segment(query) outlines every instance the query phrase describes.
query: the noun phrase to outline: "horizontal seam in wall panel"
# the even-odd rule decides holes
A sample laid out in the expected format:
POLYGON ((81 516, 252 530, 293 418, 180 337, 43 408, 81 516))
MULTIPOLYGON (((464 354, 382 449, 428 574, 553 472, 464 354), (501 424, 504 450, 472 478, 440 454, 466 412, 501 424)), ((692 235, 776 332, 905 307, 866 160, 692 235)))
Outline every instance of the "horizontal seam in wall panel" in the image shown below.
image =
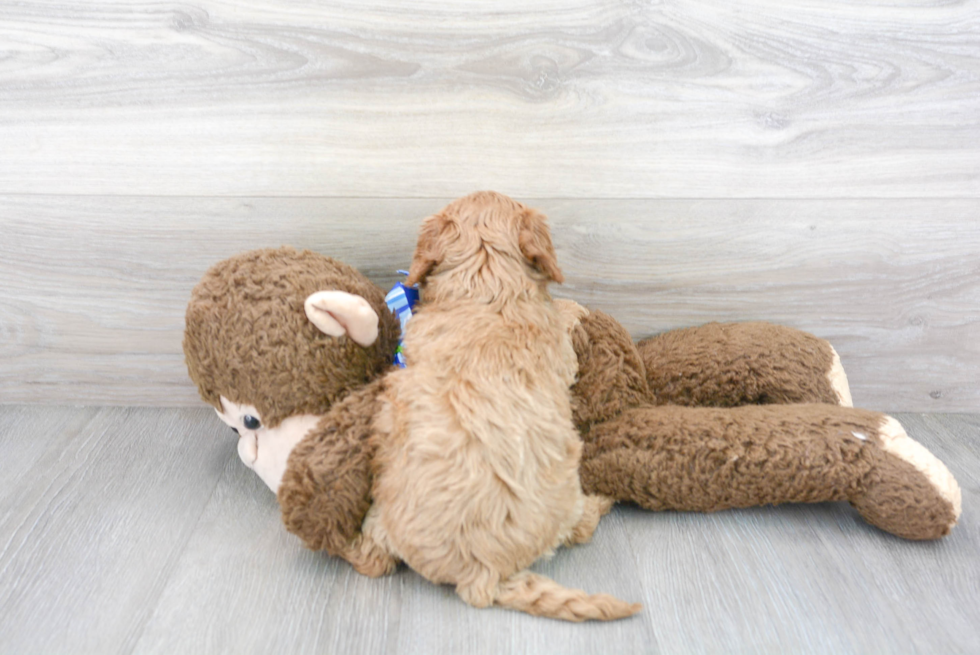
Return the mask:
MULTIPOLYGON (((801 200, 818 201, 905 201, 913 200, 930 201, 980 201, 980 195, 975 196, 753 196, 749 197, 735 196, 726 197, 720 196, 600 196, 578 197, 548 196, 515 196, 522 199, 538 201, 797 201, 801 200)), ((418 196, 286 195, 175 195, 149 194, 68 194, 46 193, 0 193, 0 199, 9 198, 84 198, 123 199, 142 198, 165 199, 203 199, 218 200, 222 199, 313 200, 386 200, 394 201, 411 200, 440 200, 455 197, 446 195, 418 196)))

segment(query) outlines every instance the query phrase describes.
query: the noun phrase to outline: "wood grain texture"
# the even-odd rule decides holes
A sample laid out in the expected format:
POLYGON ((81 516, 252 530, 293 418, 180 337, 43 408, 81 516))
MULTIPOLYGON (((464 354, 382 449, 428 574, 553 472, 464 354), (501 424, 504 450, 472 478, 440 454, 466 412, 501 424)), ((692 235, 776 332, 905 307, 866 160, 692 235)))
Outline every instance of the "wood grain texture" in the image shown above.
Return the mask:
POLYGON ((0 408, 0 452, 5 453, 0 487, 0 652, 130 652, 174 565, 215 487, 220 467, 234 451, 234 445, 216 438, 214 427, 207 422, 208 410, 190 410, 182 414, 170 410, 25 408, 9 407, 0 408), (15 459, 15 469, 8 469, 7 453, 21 451, 33 447, 39 456, 15 459))
MULTIPOLYGON (((398 608, 397 598, 392 599, 392 588, 398 586, 395 578, 377 581, 359 575, 343 561, 304 551, 298 541, 284 530, 275 497, 253 472, 243 466, 236 455, 227 460, 215 493, 167 584, 136 645, 135 653, 205 652, 209 653, 340 652, 327 644, 351 644, 360 652, 385 652, 390 613, 398 608), (360 622, 367 616, 373 617, 369 623, 360 622)), ((233 443, 233 439, 211 421, 216 433, 233 443)))
MULTIPOLYGON (((980 365, 980 225, 977 200, 571 200, 529 199, 549 214, 559 259, 568 281, 555 292, 614 315, 638 338, 670 329, 716 321, 766 320, 807 330, 830 340, 840 352, 858 406, 891 411, 980 411, 976 371, 980 365)), ((394 269, 408 266, 420 218, 442 207, 448 199, 111 198, 0 196, 0 402, 179 406, 199 403, 184 367, 181 350, 184 311, 192 287, 212 263, 246 249, 286 244, 313 249, 353 264, 387 289, 396 279, 394 269)))
MULTIPOLYGON (((275 499, 256 477, 236 460, 230 460, 212 500, 137 644, 136 653, 208 652, 267 653, 288 648, 289 652, 448 653, 553 652, 558 643, 565 653, 602 653, 610 642, 628 648, 629 652, 652 652, 653 635, 650 626, 624 622, 601 625, 585 632, 578 626, 549 621, 546 631, 538 629, 542 620, 506 611, 476 612, 458 600, 451 588, 428 584, 404 567, 391 577, 371 579, 358 575, 347 563, 302 549, 299 540, 284 531, 275 499)), ((617 560, 626 533, 615 515, 604 538, 534 567, 540 572, 560 578, 565 583, 634 598, 642 594, 641 587, 628 568, 614 569, 608 564, 617 560)))
POLYGON ((465 606, 449 588, 431 585, 407 569, 378 581, 359 576, 345 563, 303 549, 282 527, 274 497, 238 460, 230 433, 209 410, 36 407, 0 406, 0 449, 5 455, 0 483, 0 651, 79 653, 394 653, 653 653, 971 653, 980 650, 980 524, 980 415, 899 415, 909 433, 947 463, 963 488, 963 517, 950 536, 932 544, 903 541, 869 527, 846 503, 772 507, 709 514, 657 513, 621 506, 603 519, 591 544, 564 550, 534 569, 564 583, 644 602, 644 610, 633 619, 606 624, 568 624, 497 609, 477 610, 465 606))
POLYGON ((980 192, 980 9, 977 1, 908 0, 876 4, 817 0, 756 0, 748 3, 549 0, 531 5, 516 0, 457 3, 391 0, 325 2, 264 0, 190 0, 178 4, 33 0, 0 5, 0 193, 414 197, 452 197, 487 186, 525 197, 977 197, 980 192))

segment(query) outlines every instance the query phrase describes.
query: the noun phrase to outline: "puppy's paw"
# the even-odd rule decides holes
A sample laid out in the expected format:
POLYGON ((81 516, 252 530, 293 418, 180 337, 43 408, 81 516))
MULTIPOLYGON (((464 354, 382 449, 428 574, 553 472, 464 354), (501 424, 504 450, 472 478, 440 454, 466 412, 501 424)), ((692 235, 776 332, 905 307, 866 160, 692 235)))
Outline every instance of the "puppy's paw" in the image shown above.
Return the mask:
POLYGON ((615 501, 608 497, 596 495, 584 496, 583 512, 579 521, 573 528, 571 533, 566 541, 567 545, 583 543, 590 541, 601 517, 610 511, 615 501))
POLYGON ((392 554, 388 552, 375 542, 360 535, 352 542, 343 556, 355 569, 358 573, 370 577, 379 577, 393 573, 397 567, 398 561, 392 554))
POLYGON ((478 608, 486 608, 493 604, 495 597, 495 587, 489 587, 485 585, 473 584, 468 585, 458 584, 456 588, 456 592, 463 601, 472 606, 478 608))

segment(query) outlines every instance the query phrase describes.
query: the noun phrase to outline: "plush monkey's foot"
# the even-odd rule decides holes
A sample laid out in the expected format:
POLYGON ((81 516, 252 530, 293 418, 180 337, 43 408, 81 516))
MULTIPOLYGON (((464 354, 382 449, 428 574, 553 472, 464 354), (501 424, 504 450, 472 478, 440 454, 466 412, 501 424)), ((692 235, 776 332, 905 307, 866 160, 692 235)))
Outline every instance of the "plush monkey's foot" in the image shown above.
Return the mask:
POLYGON ((867 474, 856 492, 849 500, 866 521, 879 528, 905 538, 919 540, 939 538, 948 534, 959 518, 961 511, 961 490, 947 467, 926 448, 908 436, 905 430, 897 420, 886 416, 876 436, 880 446, 876 456, 877 465, 867 474))
POLYGON ((831 388, 839 400, 840 405, 846 407, 854 407, 848 381, 842 364, 839 356, 835 349, 831 346, 832 360, 830 369, 827 375, 828 380, 831 388))

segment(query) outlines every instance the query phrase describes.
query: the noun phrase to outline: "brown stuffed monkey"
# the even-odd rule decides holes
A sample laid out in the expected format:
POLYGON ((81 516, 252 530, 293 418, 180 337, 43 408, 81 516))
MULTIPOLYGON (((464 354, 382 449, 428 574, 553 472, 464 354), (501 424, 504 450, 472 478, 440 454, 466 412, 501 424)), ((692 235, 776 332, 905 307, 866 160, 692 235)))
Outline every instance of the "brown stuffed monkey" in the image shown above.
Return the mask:
MULTIPOLYGON (((849 501, 870 524, 908 539, 933 539, 947 534, 960 514, 960 491, 953 477, 938 459, 907 435, 895 418, 851 407, 846 380, 836 354, 827 342, 799 331, 762 323, 716 324, 670 332, 635 344, 620 323, 600 312, 591 312, 569 301, 556 301, 564 306, 579 362, 579 377, 572 389, 576 423, 585 444, 579 471, 585 491, 654 510, 706 511, 789 502, 849 501)), ((398 321, 386 308, 383 291, 350 266, 308 251, 281 248, 247 252, 214 265, 195 288, 187 309, 184 349, 189 372, 202 397, 239 436, 239 456, 277 493, 285 526, 311 548, 348 559, 361 573, 384 574, 359 549, 359 528, 370 502, 373 421, 381 382, 397 347, 398 321)))

